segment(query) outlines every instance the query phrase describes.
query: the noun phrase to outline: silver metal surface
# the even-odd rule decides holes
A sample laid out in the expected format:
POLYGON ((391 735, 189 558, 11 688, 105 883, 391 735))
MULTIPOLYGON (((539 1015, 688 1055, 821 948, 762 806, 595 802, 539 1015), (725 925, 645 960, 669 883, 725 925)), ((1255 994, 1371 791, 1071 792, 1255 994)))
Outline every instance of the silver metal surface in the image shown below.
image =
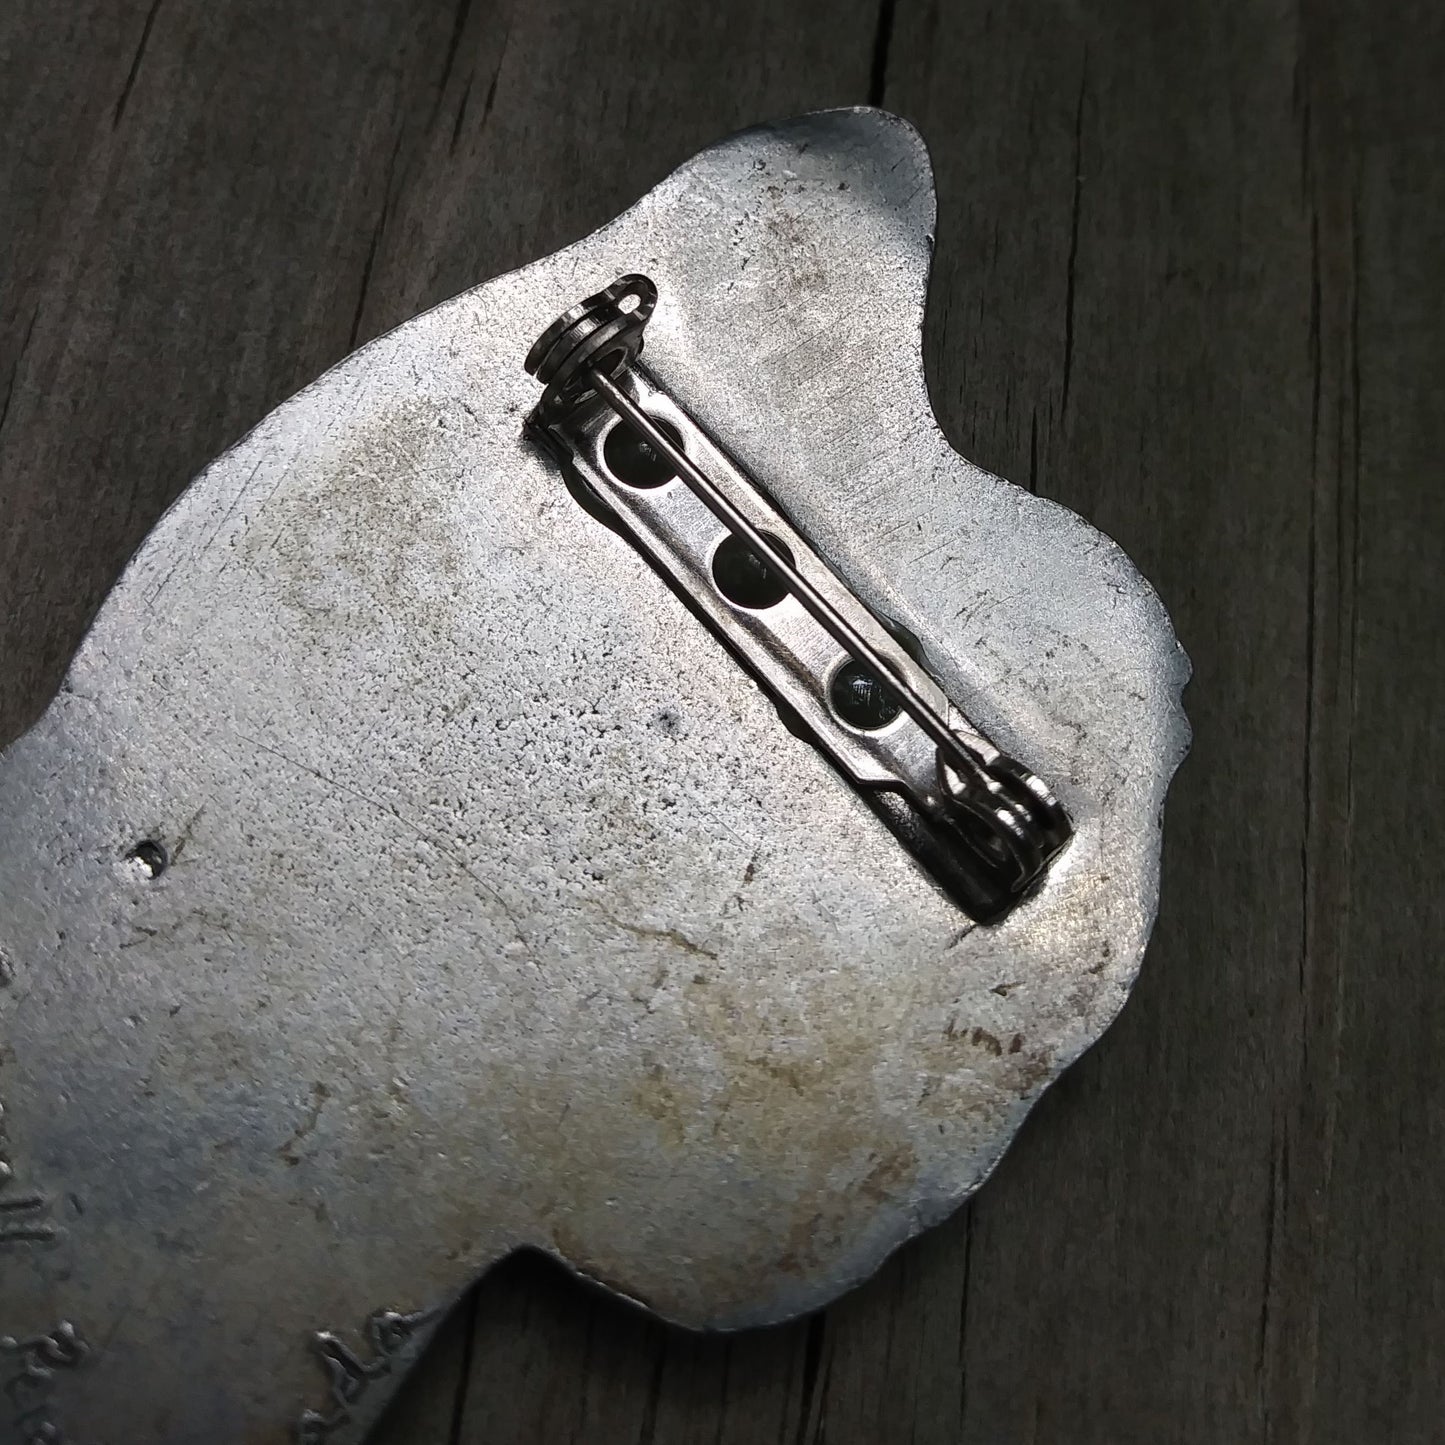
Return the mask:
POLYGON ((96 1444, 290 1441, 307 1409, 325 1441, 355 1440, 429 1328, 425 1317, 493 1260, 531 1242, 676 1321, 729 1328, 783 1318, 831 1299, 980 1184, 1039 1094, 1114 1018, 1135 975, 1156 907, 1161 802, 1188 738, 1178 698, 1188 670, 1158 600, 1117 547, 1070 512, 981 472, 951 451, 930 414, 919 350, 934 204, 925 151, 910 127, 878 112, 850 110, 748 132, 703 153, 593 237, 458 298, 373 343, 286 404, 200 476, 153 532, 108 600, 48 713, 0 759, 0 1155, 0 1364, 18 1384, 0 1438, 96 1444), (661 286, 647 353, 683 403, 777 499, 868 605, 919 637, 947 690, 995 741, 1055 784, 1077 832, 1040 891, 995 928, 969 928, 813 747, 779 730, 775 711, 629 544, 581 511, 521 429, 536 388, 520 366, 532 338, 576 296, 633 269, 661 286), (866 343, 848 322, 867 307, 866 343))

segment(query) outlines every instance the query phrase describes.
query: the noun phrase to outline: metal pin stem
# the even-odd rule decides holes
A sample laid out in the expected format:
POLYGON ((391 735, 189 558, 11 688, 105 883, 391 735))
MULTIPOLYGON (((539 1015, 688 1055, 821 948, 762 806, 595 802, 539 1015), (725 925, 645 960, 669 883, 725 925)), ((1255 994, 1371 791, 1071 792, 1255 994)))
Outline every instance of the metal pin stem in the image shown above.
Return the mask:
POLYGON ((748 544, 778 572, 803 607, 856 662, 871 670, 896 696, 903 710, 967 775, 983 778, 982 764, 941 715, 904 679, 896 674, 885 659, 831 603, 683 452, 623 390, 597 368, 589 368, 584 377, 612 408, 668 460, 693 491, 730 530, 748 544))

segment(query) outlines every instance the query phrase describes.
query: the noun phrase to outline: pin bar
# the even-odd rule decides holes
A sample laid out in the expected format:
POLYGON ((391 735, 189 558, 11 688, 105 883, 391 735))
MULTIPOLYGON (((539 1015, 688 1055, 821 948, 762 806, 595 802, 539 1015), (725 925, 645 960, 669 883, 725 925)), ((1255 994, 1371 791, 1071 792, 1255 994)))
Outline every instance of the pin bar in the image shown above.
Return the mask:
POLYGON ((630 517, 633 540, 701 606, 714 627, 739 646, 746 665, 792 707, 802 706, 808 727, 906 844, 936 874, 937 852, 969 855, 991 882, 981 891, 945 885, 976 918, 997 917, 1029 889, 1072 834, 1068 818, 1041 779, 1002 754, 964 719, 912 657, 744 475, 670 398, 665 407, 691 439, 649 413, 666 398, 635 363, 658 293, 646 276, 624 276, 563 314, 533 345, 525 365, 547 388, 528 421, 604 506, 630 517), (819 630, 880 687, 919 731, 897 734, 882 722, 867 740, 827 707, 828 667, 814 649, 787 662, 773 649, 794 624, 772 623, 772 646, 754 636, 759 620, 740 628, 741 620, 691 581, 711 550, 696 520, 708 515, 748 551, 819 630), (650 483, 612 476, 595 449, 608 428, 596 419, 604 408, 683 483, 701 509, 680 533, 681 513, 645 502, 650 483), (788 546, 755 523, 693 455, 691 449, 752 496, 752 509, 770 517, 769 524, 789 533, 809 568, 796 565, 788 546), (896 786, 912 801, 905 818, 884 796, 896 786), (867 619, 876 641, 860 626, 867 619))
POLYGON ((870 670, 888 686, 907 715, 972 776, 982 776, 980 761, 935 709, 904 679, 789 559, 687 456, 623 390, 596 369, 588 369, 587 380, 612 408, 662 455, 725 526, 768 561, 800 603, 852 659, 870 670))

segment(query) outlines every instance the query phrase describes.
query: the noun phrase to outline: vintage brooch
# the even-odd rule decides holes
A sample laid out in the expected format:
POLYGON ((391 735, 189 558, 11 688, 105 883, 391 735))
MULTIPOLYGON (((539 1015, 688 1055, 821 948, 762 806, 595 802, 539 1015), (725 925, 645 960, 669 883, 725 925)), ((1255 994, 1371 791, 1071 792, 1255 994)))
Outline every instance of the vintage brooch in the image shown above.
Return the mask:
POLYGON ((922 376, 921 331, 935 208, 924 146, 901 120, 859 109, 750 130, 701 154, 594 236, 458 297, 372 343, 285 404, 200 475, 153 531, 106 602, 49 711, 0 761, 0 1434, 32 1445, 358 1441, 445 1308, 489 1263, 535 1246, 675 1322, 729 1330, 823 1305, 979 1186, 1042 1091, 1115 1017, 1137 972, 1157 905, 1161 805, 1188 738, 1179 699, 1188 669, 1160 602, 1119 548, 1077 516, 974 467, 938 431, 922 376))

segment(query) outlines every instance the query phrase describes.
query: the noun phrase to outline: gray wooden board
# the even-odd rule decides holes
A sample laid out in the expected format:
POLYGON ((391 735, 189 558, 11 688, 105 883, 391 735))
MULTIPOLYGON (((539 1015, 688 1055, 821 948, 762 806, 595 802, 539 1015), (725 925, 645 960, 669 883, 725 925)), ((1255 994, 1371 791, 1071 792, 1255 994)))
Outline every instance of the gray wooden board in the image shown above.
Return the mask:
POLYGON ((1194 753, 1170 796, 1162 918, 1134 1000, 1106 1039, 1045 1099, 991 1183, 956 1219, 902 1251, 875 1280, 812 1321, 734 1339, 695 1338, 650 1322, 537 1259, 510 1260, 459 1309, 381 1428, 386 1445, 685 1442, 1428 1441, 1445 1438, 1445 992, 1439 973, 1442 677, 1445 401, 1442 19, 1427 3, 947 3, 943 0, 682 4, 372 0, 7 0, 0 25, 0 737, 11 738, 43 708, 89 616, 135 544, 199 466, 361 339, 602 223, 699 146, 750 121, 873 98, 914 119, 932 146, 940 190, 939 246, 927 342, 936 408, 963 453, 1075 508, 1119 539, 1161 591, 1193 660, 1194 753))

